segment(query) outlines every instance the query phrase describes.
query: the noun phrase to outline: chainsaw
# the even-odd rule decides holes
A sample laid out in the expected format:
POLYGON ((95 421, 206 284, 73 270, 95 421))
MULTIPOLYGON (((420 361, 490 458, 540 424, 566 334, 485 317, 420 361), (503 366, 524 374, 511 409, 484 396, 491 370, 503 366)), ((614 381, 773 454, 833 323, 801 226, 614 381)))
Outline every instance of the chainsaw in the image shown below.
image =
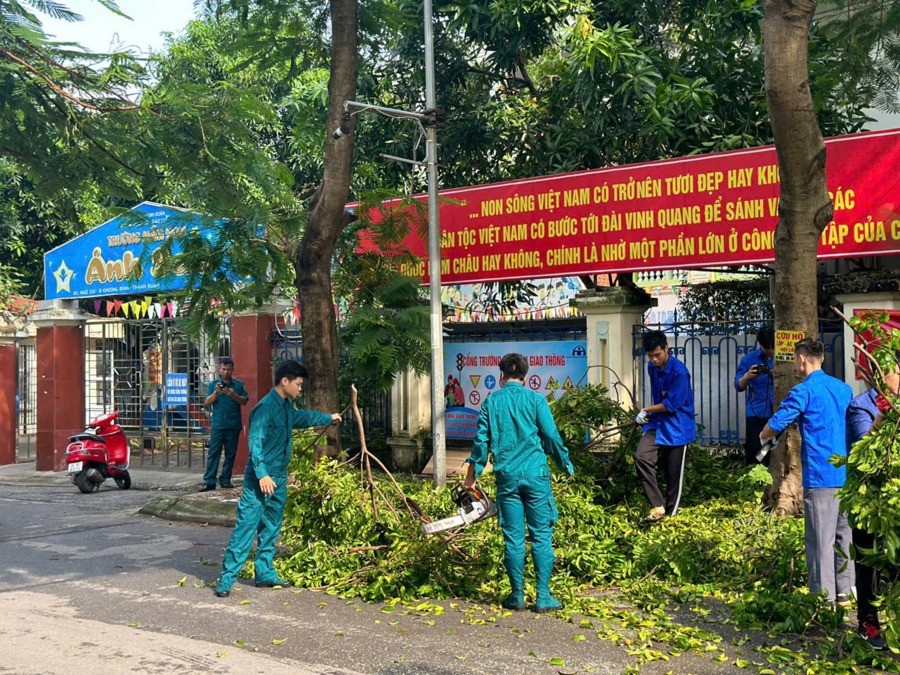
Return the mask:
POLYGON ((456 487, 454 502, 458 508, 457 515, 421 525, 423 532, 427 534, 432 534, 458 527, 464 527, 491 517, 497 514, 497 508, 493 501, 477 486, 470 491, 466 490, 460 485, 456 487))

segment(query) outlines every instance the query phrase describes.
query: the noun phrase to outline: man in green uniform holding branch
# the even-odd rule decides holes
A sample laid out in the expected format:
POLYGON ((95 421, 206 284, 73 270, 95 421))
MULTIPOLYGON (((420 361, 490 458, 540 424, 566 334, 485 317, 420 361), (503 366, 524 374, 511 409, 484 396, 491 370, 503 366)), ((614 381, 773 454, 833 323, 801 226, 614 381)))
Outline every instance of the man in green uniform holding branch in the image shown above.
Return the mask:
POLYGON ((215 591, 215 596, 227 598, 248 556, 255 536, 259 538, 255 560, 255 586, 260 587, 286 586, 291 584, 279 578, 274 568, 274 556, 277 539, 280 534, 287 494, 287 471, 291 453, 292 429, 330 425, 341 421, 341 415, 296 409, 293 402, 301 393, 304 380, 308 375, 307 369, 295 361, 285 361, 275 370, 275 387, 255 406, 250 415, 249 449, 250 456, 245 470, 243 492, 237 509, 237 522, 224 556, 222 574, 215 591))
POLYGON ((469 491, 486 466, 489 450, 493 457, 493 465, 497 486, 497 503, 504 540, 504 561, 512 591, 502 604, 505 609, 525 610, 523 575, 527 524, 537 587, 535 611, 541 613, 558 609, 562 606, 550 592, 549 584, 555 557, 552 546, 552 533, 558 514, 551 488, 547 454, 551 455, 558 467, 571 477, 574 471, 545 397, 523 386, 529 365, 523 355, 510 352, 499 361, 501 389, 488 397, 482 407, 464 486, 469 491))

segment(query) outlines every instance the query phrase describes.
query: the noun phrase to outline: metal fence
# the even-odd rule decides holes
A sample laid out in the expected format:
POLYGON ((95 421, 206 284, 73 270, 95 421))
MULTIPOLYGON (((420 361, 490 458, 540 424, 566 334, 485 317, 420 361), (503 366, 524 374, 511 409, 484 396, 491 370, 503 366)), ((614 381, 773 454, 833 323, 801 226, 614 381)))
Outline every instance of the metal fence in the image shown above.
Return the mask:
MULTIPOLYGON (((749 320, 743 321, 692 323, 675 323, 635 326, 633 336, 634 374, 638 400, 650 403, 650 386, 641 336, 645 331, 660 330, 666 333, 669 346, 676 357, 686 365, 691 375, 697 421, 703 428, 698 440, 705 445, 738 446, 745 441, 744 394, 737 391, 732 383, 741 358, 756 349, 756 334, 765 325, 772 325, 771 321, 749 320)), ((843 323, 839 321, 820 321, 820 339, 825 343, 826 353, 823 368, 829 375, 844 380, 843 340, 843 323)))
POLYGON ((17 431, 16 460, 20 462, 33 461, 36 457, 37 403, 37 375, 36 348, 34 344, 21 343, 16 346, 17 364, 17 431))
POLYGON ((203 406, 207 383, 216 377, 218 358, 230 355, 230 322, 223 318, 217 340, 195 339, 178 326, 173 319, 130 320, 122 319, 96 319, 85 324, 85 424, 104 412, 119 410, 118 422, 128 434, 132 449, 131 462, 142 466, 179 467, 204 466, 209 432, 209 413, 203 406), (186 375, 188 382, 188 405, 167 405, 164 398, 166 377, 169 373, 186 375))
POLYGON ((445 343, 475 342, 556 341, 586 340, 586 326, 584 318, 579 317, 567 319, 533 320, 527 321, 486 323, 459 323, 445 324, 445 343))
MULTIPOLYGON (((390 392, 383 392, 356 382, 359 389, 359 406, 367 439, 370 443, 374 439, 391 437, 392 433, 392 412, 390 392)), ((276 317, 276 327, 272 337, 273 362, 281 362, 285 360, 295 360, 303 364, 303 344, 302 335, 298 326, 285 326, 282 317, 276 317)), ((345 377, 348 361, 346 353, 339 356, 339 385, 342 399, 349 394, 350 381, 345 377)), ((342 425, 342 440, 347 448, 359 443, 356 424, 346 423, 342 425)))

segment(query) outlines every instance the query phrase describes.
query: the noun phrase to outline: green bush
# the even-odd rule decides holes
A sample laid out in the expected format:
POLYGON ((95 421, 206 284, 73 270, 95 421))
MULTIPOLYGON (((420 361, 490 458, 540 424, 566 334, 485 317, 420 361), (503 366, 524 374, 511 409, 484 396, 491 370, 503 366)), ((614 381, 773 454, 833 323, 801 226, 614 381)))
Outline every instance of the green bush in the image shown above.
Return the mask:
MULTIPOLYGON (((715 602, 730 612, 730 621, 749 630, 764 629, 770 634, 794 635, 801 657, 778 646, 758 648, 779 672, 853 672, 861 662, 898 672, 896 665, 873 655, 854 637, 848 648, 833 645, 835 637, 807 644, 807 633, 837 632, 842 645, 848 629, 840 623, 845 614, 807 592, 802 517, 775 518, 761 505, 762 488, 772 480, 764 466, 745 468, 742 463, 691 446, 685 471, 685 490, 680 513, 650 527, 641 520, 648 507, 635 475, 632 456, 635 439, 626 433, 612 451, 600 454, 573 448, 576 477, 569 480, 554 472, 552 480, 560 515, 554 534, 557 562, 552 583, 554 591, 565 603, 564 618, 576 613, 602 621, 599 639, 618 640, 623 631, 631 635, 628 650, 641 662, 665 658, 658 645, 668 643, 671 653, 683 650, 724 655, 720 636, 671 618, 672 608, 715 602)), ((298 482, 289 491, 278 571, 297 585, 390 605, 457 598, 477 603, 498 603, 508 591, 502 560, 502 537, 495 518, 449 534, 423 535, 415 508, 436 519, 455 513, 450 489, 435 490, 429 481, 375 474, 371 486, 358 466, 333 462, 311 466, 308 450, 291 465, 298 482)), ((889 630, 896 630, 898 591, 891 589, 885 600, 889 630)), ((604 424, 601 418, 614 408, 600 405, 592 423, 604 424)), ((490 473, 479 482, 491 495, 496 490, 490 473)), ((555 408, 576 417, 579 408, 563 405, 555 408)), ((533 579, 526 578, 526 592, 533 597, 533 579)))

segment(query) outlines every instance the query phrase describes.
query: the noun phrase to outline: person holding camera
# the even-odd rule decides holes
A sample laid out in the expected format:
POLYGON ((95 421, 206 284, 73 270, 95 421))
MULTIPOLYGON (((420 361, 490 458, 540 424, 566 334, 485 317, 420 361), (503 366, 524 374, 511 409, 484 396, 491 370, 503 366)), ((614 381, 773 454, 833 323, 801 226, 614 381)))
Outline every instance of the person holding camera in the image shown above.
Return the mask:
POLYGON ((851 534, 847 514, 840 512, 840 500, 836 494, 846 481, 846 466, 835 466, 829 461, 833 455, 846 456, 846 414, 853 395, 851 387, 842 381, 828 375, 822 369, 825 347, 819 339, 805 338, 796 343, 794 350, 794 370, 804 379, 793 387, 765 426, 760 436, 761 443, 766 446, 796 420, 802 440, 801 457, 806 553, 809 591, 815 595, 824 589, 830 602, 848 603, 854 575, 853 562, 849 558, 851 534))
POLYGON ((676 514, 680 503, 687 445, 696 439, 696 424, 694 412, 694 398, 689 371, 683 363, 669 353, 666 336, 662 331, 653 331, 643 334, 643 347, 648 359, 648 375, 651 385, 652 404, 641 409, 635 420, 644 429, 635 454, 635 466, 651 509, 645 521, 652 523, 676 514), (664 455, 667 493, 665 501, 657 483, 656 468, 660 453, 664 455))
POLYGON ((204 492, 216 489, 216 474, 219 468, 220 456, 224 453, 220 483, 223 488, 232 488, 232 474, 242 423, 241 407, 248 402, 248 395, 243 382, 232 378, 234 370, 234 361, 230 358, 224 358, 220 361, 219 370, 220 379, 208 383, 205 406, 212 408, 212 417, 206 470, 204 476, 204 487, 199 491, 204 492))
MULTIPOLYGON (((745 461, 748 466, 757 463, 756 457, 761 447, 759 436, 773 412, 774 392, 772 373, 774 366, 774 330, 769 326, 760 330, 757 336, 758 348, 741 359, 734 380, 734 387, 739 392, 746 392, 745 406, 746 422, 745 461)), ((770 455, 766 454, 763 463, 768 467, 770 455)))

